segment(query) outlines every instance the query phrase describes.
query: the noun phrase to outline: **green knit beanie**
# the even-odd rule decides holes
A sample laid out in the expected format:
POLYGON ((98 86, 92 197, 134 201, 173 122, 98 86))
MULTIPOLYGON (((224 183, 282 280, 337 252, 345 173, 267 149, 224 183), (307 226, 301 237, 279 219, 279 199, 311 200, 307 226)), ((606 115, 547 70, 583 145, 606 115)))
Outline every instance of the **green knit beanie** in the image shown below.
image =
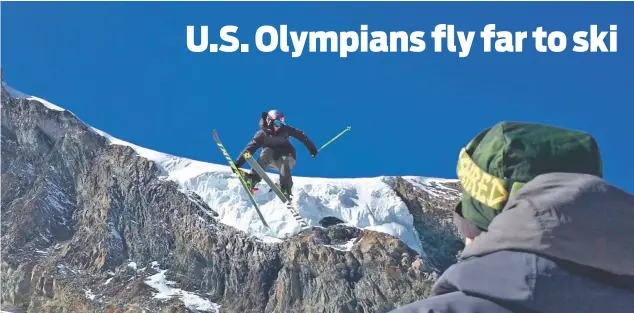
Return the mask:
POLYGON ((463 189, 462 201, 456 208, 456 213, 483 231, 487 231, 489 225, 495 216, 501 212, 509 197, 530 180, 541 174, 553 172, 585 173, 603 177, 602 161, 598 145, 592 136, 584 132, 535 123, 511 122, 504 121, 484 130, 460 151, 457 173, 463 189))

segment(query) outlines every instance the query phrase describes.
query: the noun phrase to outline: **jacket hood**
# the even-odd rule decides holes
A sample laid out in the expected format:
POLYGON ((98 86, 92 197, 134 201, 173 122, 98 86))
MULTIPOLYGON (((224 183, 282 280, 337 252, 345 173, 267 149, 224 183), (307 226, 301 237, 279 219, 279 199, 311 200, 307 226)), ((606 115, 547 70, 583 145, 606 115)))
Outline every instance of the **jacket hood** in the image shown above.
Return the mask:
POLYGON ((634 281, 634 196, 593 175, 565 173, 550 173, 538 176, 529 182, 511 198, 503 210, 491 223, 488 231, 476 237, 463 251, 460 258, 464 259, 475 256, 482 256, 503 250, 521 251, 566 261, 619 275, 629 276, 634 281))
POLYGON ((262 112, 261 115, 261 117, 258 124, 261 130, 262 130, 267 133, 273 133, 276 132, 272 129, 266 126, 266 120, 268 113, 266 112, 262 112))

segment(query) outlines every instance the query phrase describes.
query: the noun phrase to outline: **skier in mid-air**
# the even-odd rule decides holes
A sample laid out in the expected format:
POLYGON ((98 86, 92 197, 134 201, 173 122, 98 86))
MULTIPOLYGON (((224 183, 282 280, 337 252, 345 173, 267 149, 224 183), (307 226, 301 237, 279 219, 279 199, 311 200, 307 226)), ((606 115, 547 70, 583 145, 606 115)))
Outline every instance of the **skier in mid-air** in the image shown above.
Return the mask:
MULTIPOLYGON (((303 131, 285 124, 285 115, 280 111, 274 109, 267 112, 262 112, 261 118, 259 123, 260 129, 258 130, 234 163, 238 169, 245 163, 244 153, 248 151, 253 156, 259 148, 263 148, 257 162, 265 171, 270 168, 279 171, 280 175, 280 190, 288 199, 292 199, 292 171, 296 162, 296 151, 294 147, 291 143, 289 137, 294 137, 304 144, 313 158, 317 155, 318 150, 314 144, 303 131)), ((247 188, 251 189, 262 179, 253 169, 250 173, 242 172, 247 184, 247 188)))

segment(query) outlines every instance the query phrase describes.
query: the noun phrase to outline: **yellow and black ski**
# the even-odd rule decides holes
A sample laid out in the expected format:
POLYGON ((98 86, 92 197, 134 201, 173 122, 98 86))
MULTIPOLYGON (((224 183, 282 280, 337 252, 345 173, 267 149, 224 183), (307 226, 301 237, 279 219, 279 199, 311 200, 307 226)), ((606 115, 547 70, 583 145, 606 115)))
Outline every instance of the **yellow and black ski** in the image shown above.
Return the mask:
POLYGON ((254 160, 251 154, 247 150, 243 155, 245 159, 250 165, 252 169, 256 171, 259 176, 263 179, 282 201, 287 209, 293 216, 299 224, 302 229, 308 227, 307 223, 298 213, 292 204, 292 203, 281 191, 277 186, 266 173, 262 167, 254 160))
POLYGON ((247 193, 259 217, 266 228, 270 228, 259 209, 259 207, 256 201, 252 191, 247 186, 246 182, 239 169, 238 169, 225 148, 224 147, 219 138, 216 130, 214 128, 213 132, 213 136, 218 146, 227 160, 229 164, 235 173, 238 177, 240 181, 247 193))

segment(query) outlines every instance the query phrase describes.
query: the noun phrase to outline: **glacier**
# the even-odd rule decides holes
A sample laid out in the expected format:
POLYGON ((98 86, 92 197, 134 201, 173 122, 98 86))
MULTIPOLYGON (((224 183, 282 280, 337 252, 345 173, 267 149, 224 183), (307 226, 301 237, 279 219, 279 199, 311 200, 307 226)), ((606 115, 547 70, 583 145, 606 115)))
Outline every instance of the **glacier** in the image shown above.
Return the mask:
MULTIPOLYGON (((114 137, 103 131, 85 124, 94 132, 107 139, 110 144, 129 146, 139 155, 155 163, 161 170, 159 179, 174 181, 184 193, 196 193, 212 209, 219 214, 217 218, 220 222, 245 232, 264 242, 276 243, 300 231, 300 226, 273 192, 269 192, 265 182, 259 183, 260 191, 255 193, 256 200, 265 219, 273 231, 268 230, 260 220, 239 180, 228 165, 223 165, 189 159, 168 154, 142 147, 114 137)), ((393 189, 396 178, 391 176, 355 178, 331 178, 294 176, 294 197, 293 202, 299 213, 310 226, 317 226, 324 217, 335 217, 343 221, 349 226, 386 233, 398 238, 422 256, 425 255, 417 232, 414 226, 414 219, 407 206, 393 189)), ((444 183, 455 183, 457 179, 416 176, 400 176, 433 195, 444 196, 438 193, 444 183)), ((4 88, 14 97, 33 100, 53 111, 66 111, 65 109, 46 100, 20 92, 2 82, 4 88)), ((279 174, 268 171, 272 180, 279 181, 279 174)))

